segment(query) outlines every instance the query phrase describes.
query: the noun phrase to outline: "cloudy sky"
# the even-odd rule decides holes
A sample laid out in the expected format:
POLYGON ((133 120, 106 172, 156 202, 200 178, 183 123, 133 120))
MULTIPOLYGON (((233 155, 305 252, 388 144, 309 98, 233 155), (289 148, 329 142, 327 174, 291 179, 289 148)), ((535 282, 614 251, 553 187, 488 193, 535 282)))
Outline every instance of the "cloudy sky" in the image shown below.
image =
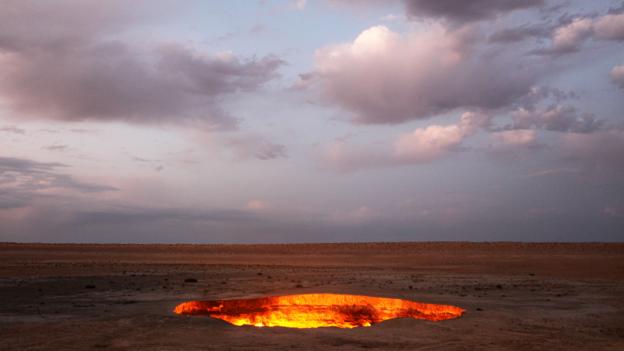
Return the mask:
POLYGON ((428 0, 166 1, 3 0, 0 15, 0 241, 83 242, 271 242, 469 240, 562 241, 623 241, 624 235, 624 1, 607 0, 428 0))

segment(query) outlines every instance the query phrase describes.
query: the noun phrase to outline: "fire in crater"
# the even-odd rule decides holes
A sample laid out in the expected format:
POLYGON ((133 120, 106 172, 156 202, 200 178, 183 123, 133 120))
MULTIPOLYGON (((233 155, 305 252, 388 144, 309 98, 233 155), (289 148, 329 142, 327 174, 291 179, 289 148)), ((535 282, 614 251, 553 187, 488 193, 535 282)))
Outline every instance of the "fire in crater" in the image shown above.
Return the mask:
POLYGON ((221 300, 207 301, 190 301, 179 304, 174 310, 175 314, 194 315, 204 315, 223 320, 237 326, 250 325, 260 327, 272 327, 309 328, 328 327, 351 328, 367 326, 390 319, 399 318, 411 318, 438 321, 457 318, 463 315, 465 310, 457 306, 421 303, 401 299, 341 294, 299 294, 246 299, 221 300))

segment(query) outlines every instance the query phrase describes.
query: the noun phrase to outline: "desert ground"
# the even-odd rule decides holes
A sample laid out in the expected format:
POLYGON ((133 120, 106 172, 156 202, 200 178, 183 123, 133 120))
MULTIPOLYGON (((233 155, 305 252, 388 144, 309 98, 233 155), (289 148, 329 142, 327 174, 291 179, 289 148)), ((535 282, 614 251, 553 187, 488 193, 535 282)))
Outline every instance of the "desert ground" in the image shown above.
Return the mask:
POLYGON ((142 245, 22 244, 0 243, 0 350, 344 350, 367 349, 390 350, 624 350, 624 244, 470 243, 405 243, 265 245, 142 245), (179 303, 190 300, 209 300, 318 292, 343 293, 400 298, 429 303, 451 304, 465 308, 467 313, 459 319, 437 322, 409 319, 395 319, 367 327, 351 329, 328 328, 306 329, 239 327, 208 317, 175 315, 172 310, 179 303))

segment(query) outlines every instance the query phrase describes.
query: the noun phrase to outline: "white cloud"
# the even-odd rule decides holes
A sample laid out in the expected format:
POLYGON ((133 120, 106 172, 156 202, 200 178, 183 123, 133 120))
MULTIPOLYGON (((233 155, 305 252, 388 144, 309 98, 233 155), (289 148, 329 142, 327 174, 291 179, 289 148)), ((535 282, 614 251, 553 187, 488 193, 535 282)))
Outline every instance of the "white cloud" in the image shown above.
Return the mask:
POLYGON ((613 83, 617 85, 619 88, 624 90, 624 65, 617 65, 612 69, 610 73, 610 77, 613 83))
POLYGON ((337 141, 324 148, 321 157, 321 162, 327 166, 342 171, 352 171, 367 168, 385 167, 409 164, 420 164, 430 162, 442 158, 455 151, 459 150, 461 145, 466 138, 474 134, 488 119, 485 115, 466 111, 461 117, 459 123, 447 125, 432 125, 425 127, 417 128, 411 132, 400 135, 389 145, 373 148, 369 146, 360 146, 352 145, 343 140, 337 141))
POLYGON ((402 135, 394 142, 394 150, 396 158, 403 161, 416 163, 430 161, 439 158, 447 153, 455 147, 461 144, 465 135, 464 131, 457 125, 449 125, 445 126, 434 125, 424 128, 418 128, 410 133, 402 135))
POLYGON ((597 20, 594 25, 594 32, 597 37, 602 39, 613 40, 624 40, 624 13, 619 14, 610 14, 602 17, 597 20))
POLYGON ((605 40, 621 41, 624 40, 624 14, 609 14, 595 19, 584 17, 575 18, 572 22, 556 28, 552 37, 552 47, 544 51, 546 53, 552 53, 559 54, 577 51, 583 42, 590 38, 605 40))
POLYGON ((568 52, 577 50, 579 45, 586 39, 591 36, 593 27, 592 20, 587 18, 576 18, 570 23, 556 29, 553 35, 553 49, 558 52, 568 52))
POLYGON ((317 50, 315 76, 328 100, 353 113, 353 121, 360 123, 398 123, 409 120, 426 118, 459 108, 496 108, 505 106, 527 93, 535 78, 530 71, 510 62, 517 59, 503 55, 485 56, 477 52, 476 44, 479 34, 471 25, 452 31, 437 23, 427 30, 402 35, 394 32, 384 26, 376 26, 363 31, 353 42, 325 47, 317 50))

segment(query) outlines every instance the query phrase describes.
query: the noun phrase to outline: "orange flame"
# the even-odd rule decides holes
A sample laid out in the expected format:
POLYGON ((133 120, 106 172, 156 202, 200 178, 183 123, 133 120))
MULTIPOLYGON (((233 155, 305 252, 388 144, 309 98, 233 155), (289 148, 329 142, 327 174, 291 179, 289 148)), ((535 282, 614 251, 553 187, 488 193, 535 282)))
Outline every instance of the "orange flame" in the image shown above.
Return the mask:
POLYGON ((194 315, 204 315, 223 320, 237 326, 248 325, 260 327, 272 327, 309 328, 328 327, 351 328, 362 326, 368 326, 390 319, 408 317, 433 321, 452 319, 462 316, 465 310, 455 306, 421 303, 400 299, 340 294, 302 294, 248 299, 204 301, 192 301, 179 304, 174 310, 175 314, 194 315))

